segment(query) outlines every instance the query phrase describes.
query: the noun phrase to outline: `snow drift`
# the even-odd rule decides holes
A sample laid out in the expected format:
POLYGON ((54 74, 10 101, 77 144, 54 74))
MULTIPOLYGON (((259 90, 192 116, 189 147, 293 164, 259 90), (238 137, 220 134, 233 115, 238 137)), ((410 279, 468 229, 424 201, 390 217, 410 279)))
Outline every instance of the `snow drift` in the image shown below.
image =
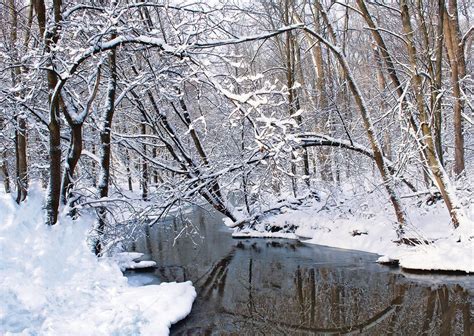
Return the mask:
MULTIPOLYGON (((339 202, 328 207, 325 203, 312 200, 296 209, 285 209, 279 213, 267 216, 251 227, 236 229, 233 235, 237 237, 271 237, 298 238, 307 243, 375 253, 383 256, 378 261, 384 263, 395 259, 403 269, 437 271, 456 271, 474 274, 474 222, 470 219, 474 217, 474 206, 466 206, 468 216, 462 226, 454 231, 447 211, 441 202, 432 206, 423 205, 405 204, 410 213, 408 225, 404 228, 406 237, 417 242, 413 244, 400 243, 396 233, 397 223, 393 221, 393 214, 384 205, 383 198, 377 199, 377 195, 363 194, 355 197, 348 186, 338 197, 339 202), (285 231, 287 227, 296 228, 289 232, 285 231)), ((471 199, 466 199, 464 203, 469 204, 471 199)), ((330 198, 325 194, 323 199, 330 198)))
POLYGON ((185 317, 189 313, 196 294, 191 282, 177 283, 168 283, 139 287, 130 287, 117 264, 109 259, 98 260, 87 245, 86 240, 94 218, 83 216, 77 222, 62 216, 59 224, 49 228, 43 224, 43 192, 38 188, 32 188, 26 202, 18 207, 9 195, 0 194, 0 298, 0 335, 167 335, 171 324, 185 317))

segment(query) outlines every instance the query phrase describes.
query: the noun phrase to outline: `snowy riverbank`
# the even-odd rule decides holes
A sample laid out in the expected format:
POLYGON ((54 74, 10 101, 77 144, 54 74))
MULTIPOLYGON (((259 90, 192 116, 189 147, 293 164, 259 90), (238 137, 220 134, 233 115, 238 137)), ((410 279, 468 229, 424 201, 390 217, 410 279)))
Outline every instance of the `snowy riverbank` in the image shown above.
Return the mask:
POLYGON ((461 228, 453 230, 451 226, 449 216, 442 202, 428 206, 426 204, 414 205, 407 204, 410 222, 405 229, 405 237, 415 242, 414 246, 397 243, 396 225, 393 221, 393 216, 387 208, 373 195, 364 195, 368 199, 362 202, 357 196, 345 197, 338 195, 339 202, 331 204, 327 203, 328 195, 323 195, 321 203, 313 200, 296 209, 285 209, 282 214, 268 216, 255 225, 253 229, 245 228, 234 232, 234 237, 281 237, 293 239, 299 239, 307 243, 376 253, 382 256, 378 261, 385 262, 397 259, 401 267, 408 269, 442 271, 459 271, 469 273, 474 273, 474 237, 474 225, 472 219, 474 217, 473 206, 466 208, 468 217, 461 228), (457 242, 461 236, 461 242, 457 242))
POLYGON ((138 287, 129 286, 118 265, 110 259, 98 260, 87 245, 86 240, 93 218, 82 217, 77 221, 62 217, 57 225, 49 228, 43 224, 43 212, 42 208, 43 192, 36 188, 31 190, 27 202, 18 207, 9 195, 0 194, 0 331, 1 335, 149 335, 167 335, 171 324, 176 322, 188 315, 196 294, 191 282, 162 284, 138 287))

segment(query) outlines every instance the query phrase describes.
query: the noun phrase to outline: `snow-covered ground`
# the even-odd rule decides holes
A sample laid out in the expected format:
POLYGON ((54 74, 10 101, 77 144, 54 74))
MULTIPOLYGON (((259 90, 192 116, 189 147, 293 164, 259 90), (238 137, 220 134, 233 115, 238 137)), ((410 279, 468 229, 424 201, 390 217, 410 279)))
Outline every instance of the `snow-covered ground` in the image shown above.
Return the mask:
POLYGON ((0 335, 167 335, 171 324, 185 317, 190 312, 196 293, 191 282, 173 283, 135 287, 128 284, 117 262, 109 258, 97 259, 87 244, 87 237, 94 219, 83 215, 77 222, 62 215, 59 224, 49 228, 43 224, 43 192, 38 188, 32 187, 26 203, 19 207, 9 196, 0 192, 0 335))
POLYGON ((396 243, 398 239, 396 232, 397 225, 390 207, 376 194, 361 193, 357 195, 350 190, 345 190, 337 195, 323 194, 320 202, 311 201, 296 210, 286 209, 283 213, 266 217, 251 229, 235 230, 234 237, 269 237, 274 236, 290 238, 298 238, 307 243, 371 252, 382 255, 378 262, 398 261, 401 267, 406 269, 474 272, 474 207, 465 200, 467 217, 459 229, 453 230, 448 213, 442 201, 429 206, 422 202, 418 204, 409 204, 415 200, 410 198, 405 203, 410 222, 405 228, 405 237, 416 240, 417 244, 413 246, 396 243), (285 233, 287 227, 298 227, 294 232, 285 233), (267 232, 270 226, 275 231, 282 228, 279 232, 267 232))

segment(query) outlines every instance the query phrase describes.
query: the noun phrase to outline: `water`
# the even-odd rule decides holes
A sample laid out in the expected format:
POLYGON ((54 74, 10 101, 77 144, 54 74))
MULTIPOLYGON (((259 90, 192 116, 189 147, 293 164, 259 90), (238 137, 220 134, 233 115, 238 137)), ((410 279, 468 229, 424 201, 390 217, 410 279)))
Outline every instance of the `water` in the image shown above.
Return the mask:
POLYGON ((172 327, 171 335, 312 335, 316 334, 411 335, 473 335, 474 285, 469 276, 404 275, 397 269, 375 264, 376 257, 372 254, 304 244, 298 241, 275 239, 232 239, 229 232, 222 224, 221 217, 201 209, 188 214, 166 220, 145 231, 147 235, 132 245, 131 250, 145 253, 160 266, 147 273, 128 272, 130 282, 149 284, 164 281, 182 281, 191 280, 196 288, 198 295, 190 315, 172 327))

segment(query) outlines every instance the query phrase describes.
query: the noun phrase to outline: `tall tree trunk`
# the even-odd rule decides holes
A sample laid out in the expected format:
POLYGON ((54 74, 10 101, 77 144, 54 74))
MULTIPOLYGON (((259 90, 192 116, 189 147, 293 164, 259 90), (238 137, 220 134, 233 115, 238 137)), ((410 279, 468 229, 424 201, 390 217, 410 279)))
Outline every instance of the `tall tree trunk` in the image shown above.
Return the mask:
MULTIPOLYGON (((11 193, 10 179, 8 165, 8 153, 7 144, 5 143, 3 144, 2 145, 2 149, 0 152, 1 153, 0 160, 0 169, 3 176, 3 181, 5 193, 11 193)), ((5 129, 5 123, 3 115, 0 114, 0 129, 3 130, 5 129)))
POLYGON ((61 180, 61 141, 60 134, 59 111, 59 102, 57 98, 55 101, 51 102, 50 120, 48 125, 49 133, 49 140, 50 146, 49 150, 50 166, 50 170, 46 209, 47 215, 46 223, 49 225, 54 225, 57 221, 58 211, 60 202, 61 180))
MULTIPOLYGON (((383 115, 385 110, 387 110, 387 104, 385 98, 386 82, 382 69, 382 62, 377 46, 373 50, 376 66, 377 80, 379 88, 380 94, 382 95, 380 101, 380 114, 383 115)), ((383 146, 384 156, 391 160, 392 160, 391 138, 390 131, 388 125, 384 125, 383 140, 383 146)))
MULTIPOLYGON (((60 200, 61 178, 61 148, 60 125, 60 113, 59 94, 52 96, 58 82, 57 76, 54 70, 47 70, 47 75, 49 94, 49 121, 48 125, 49 133, 49 150, 50 168, 49 183, 46 204, 46 224, 53 225, 57 222, 58 211, 60 200)), ((61 20, 61 14, 62 0, 53 0, 54 25, 50 29, 46 30, 46 8, 44 0, 34 0, 35 10, 37 15, 38 25, 41 35, 44 36, 44 47, 47 54, 53 53, 52 46, 57 43, 59 36, 59 27, 61 20)), ((53 67, 52 54, 48 59, 47 66, 53 67)))
MULTIPOLYGON (((314 40, 313 36, 307 33, 306 36, 314 47, 311 50, 312 61, 316 76, 316 86, 318 97, 318 108, 319 114, 317 117, 315 128, 318 133, 325 129, 328 125, 329 105, 325 86, 327 82, 327 79, 322 50, 320 42, 314 40)), ((332 168, 330 162, 330 149, 324 148, 319 148, 317 154, 319 163, 321 178, 324 181, 333 181, 332 168)), ((321 33, 320 11, 316 5, 313 12, 313 21, 317 32, 321 33)), ((330 126, 327 133, 330 134, 330 126)))
POLYGON ((453 89, 454 107, 453 106, 454 117, 455 153, 454 157, 455 161, 454 166, 454 172, 456 176, 462 174, 465 168, 464 149, 464 140, 462 119, 462 115, 464 108, 464 101, 461 93, 462 85, 462 81, 466 74, 466 66, 463 47, 461 40, 461 36, 458 17, 458 9, 457 0, 448 0, 448 8, 444 16, 444 20, 445 42, 451 68, 451 81, 453 89))
POLYGON ((435 56, 436 60, 434 66, 435 75, 434 76, 434 82, 432 96, 432 108, 434 115, 434 125, 436 137, 436 145, 437 151, 441 164, 444 166, 442 142, 442 99, 441 95, 442 89, 442 66, 443 52, 444 30, 444 16, 445 0, 438 0, 438 15, 435 56))
MULTIPOLYGON (((146 144, 143 144, 143 151, 144 157, 141 158, 142 163, 141 168, 142 177, 141 175, 142 196, 142 200, 147 200, 148 198, 148 180, 149 176, 148 169, 148 163, 146 157, 147 148, 146 144)), ((146 135, 146 122, 144 119, 141 124, 141 133, 142 135, 146 135)))
POLYGON ((463 216, 461 205, 458 202, 454 193, 454 189, 451 185, 450 181, 438 158, 432 134, 430 119, 426 111, 422 88, 422 78, 418 68, 416 55, 417 51, 414 42, 413 30, 411 25, 410 16, 407 0, 401 0, 400 6, 403 28, 406 37, 407 49, 413 76, 413 86, 417 107, 420 117, 421 128, 425 149, 424 151, 425 159, 437 186, 441 193, 450 214, 454 228, 458 227, 463 216))
MULTIPOLYGON (((109 189, 110 172, 111 150, 111 135, 112 123, 115 110, 115 104, 117 85, 116 49, 115 48, 109 51, 108 60, 108 64, 110 71, 110 76, 108 85, 107 100, 107 105, 103 115, 103 123, 100 130, 100 147, 101 151, 100 160, 100 175, 98 185, 99 197, 102 198, 108 197, 109 189)), ((102 239, 106 224, 106 208, 103 206, 98 208, 98 224, 97 231, 99 236, 96 242, 95 249, 96 255, 102 255, 104 247, 102 239)), ((116 35, 112 34, 112 40, 116 35)))
MULTIPOLYGON (((26 199, 28 187, 27 160, 27 152, 26 129, 27 131, 26 119, 18 109, 15 118, 16 123, 15 138, 16 170, 16 188, 17 192, 16 201, 18 204, 26 199)), ((13 58, 17 61, 19 61, 20 53, 20 45, 18 42, 18 14, 15 2, 15 0, 9 0, 10 18, 11 22, 10 39, 13 54, 13 58)), ((12 83, 14 87, 20 82, 21 71, 19 67, 14 67, 12 70, 12 83)))
MULTIPOLYGON (((306 87, 304 74, 301 57, 301 48, 297 40, 293 39, 294 56, 295 63, 294 67, 295 77, 297 72, 300 82, 303 88, 306 87)), ((308 188, 312 187, 311 186, 310 173, 310 158, 309 153, 307 148, 303 148, 303 154, 302 152, 303 160, 303 168, 304 180, 308 188)), ((301 106, 301 102, 303 98, 307 98, 310 103, 313 101, 309 94, 305 94, 305 90, 299 89, 296 96, 296 110, 300 110, 301 106)), ((297 116, 297 121, 299 125, 303 126, 303 119, 301 115, 297 116)), ((315 104, 311 104, 313 108, 315 104)))
MULTIPOLYGON (((289 115, 291 116, 296 114, 296 100, 294 86, 294 59, 293 44, 292 40, 293 38, 291 32, 287 32, 286 35, 285 52, 287 85, 288 89, 288 107, 289 115)), ((296 158, 294 153, 292 151, 291 156, 291 160, 290 164, 291 168, 291 181, 293 193, 294 197, 296 197, 298 192, 297 177, 297 167, 295 162, 296 158)), ((285 11, 284 16, 285 24, 288 25, 289 23, 289 0, 285 0, 285 11)))
POLYGON ((26 199, 28 187, 27 157, 26 122, 25 117, 20 115, 15 119, 17 119, 16 142, 16 156, 17 160, 16 171, 17 177, 16 175, 17 192, 16 201, 18 204, 26 199))
MULTIPOLYGON (((419 55, 424 57, 424 63, 426 64, 430 78, 430 103, 429 107, 433 121, 433 125, 432 130, 437 154, 441 165, 443 165, 442 154, 441 123, 441 73, 442 49, 440 54, 430 46, 430 33, 427 26, 425 18, 427 12, 422 1, 421 0, 417 0, 416 7, 416 17, 418 21, 418 28, 421 35, 422 51, 419 55), (434 62, 432 59, 432 54, 436 54, 437 58, 434 62)), ((437 33, 438 47, 442 44, 442 30, 443 24, 442 20, 439 20, 437 33)))

